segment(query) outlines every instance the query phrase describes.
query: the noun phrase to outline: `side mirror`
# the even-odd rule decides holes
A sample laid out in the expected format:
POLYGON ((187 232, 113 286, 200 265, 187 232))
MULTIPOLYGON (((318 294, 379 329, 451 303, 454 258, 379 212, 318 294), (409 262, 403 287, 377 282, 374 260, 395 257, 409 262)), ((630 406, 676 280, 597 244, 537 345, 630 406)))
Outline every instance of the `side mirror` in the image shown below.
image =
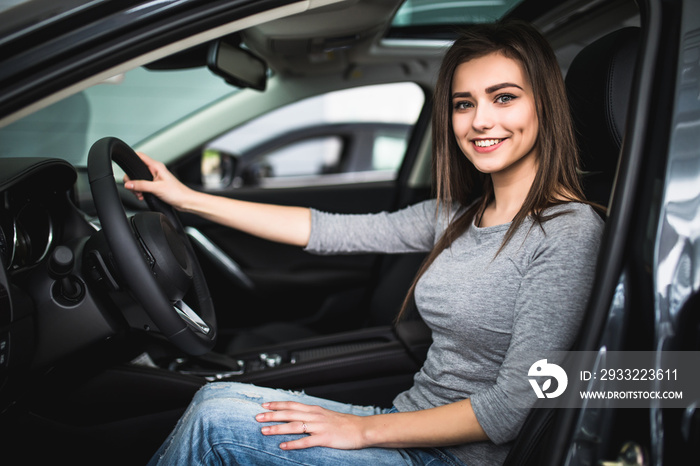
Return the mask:
POLYGON ((262 91, 266 89, 267 74, 268 68, 266 62, 249 51, 242 48, 238 45, 229 43, 222 39, 219 39, 210 46, 207 62, 208 68, 215 74, 224 78, 227 83, 243 88, 247 87, 262 91))
POLYGON ((215 149, 208 148, 203 151, 201 158, 200 173, 201 171, 201 184, 204 189, 221 189, 229 186, 236 187, 235 172, 236 161, 234 157, 215 149))
POLYGON ((242 182, 244 186, 259 186, 264 179, 274 177, 274 171, 272 166, 265 160, 260 160, 250 164, 243 169, 242 174, 242 182))

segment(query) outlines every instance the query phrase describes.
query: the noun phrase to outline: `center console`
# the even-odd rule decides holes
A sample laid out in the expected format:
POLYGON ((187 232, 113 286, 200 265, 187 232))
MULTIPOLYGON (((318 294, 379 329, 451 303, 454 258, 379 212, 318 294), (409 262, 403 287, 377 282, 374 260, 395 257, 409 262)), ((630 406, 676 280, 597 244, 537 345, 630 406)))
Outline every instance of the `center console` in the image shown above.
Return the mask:
POLYGON ((207 381, 233 381, 293 390, 303 390, 308 394, 358 404, 388 405, 396 394, 410 387, 414 374, 418 371, 424 360, 431 342, 430 331, 422 321, 404 321, 393 327, 379 327, 289 342, 279 345, 256 348, 234 355, 211 353, 203 356, 176 359, 168 367, 171 371, 203 378, 207 381))

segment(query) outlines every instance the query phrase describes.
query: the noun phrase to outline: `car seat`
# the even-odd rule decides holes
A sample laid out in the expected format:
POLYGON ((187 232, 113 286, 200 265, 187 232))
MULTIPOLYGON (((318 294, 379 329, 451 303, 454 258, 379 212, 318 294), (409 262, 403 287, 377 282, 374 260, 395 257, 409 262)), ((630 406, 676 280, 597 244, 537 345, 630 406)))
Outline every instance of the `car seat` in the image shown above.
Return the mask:
MULTIPOLYGON (((584 191, 588 200, 608 207, 614 184, 625 128, 639 44, 640 28, 630 27, 615 31, 595 41, 581 50, 572 62, 566 77, 566 85, 582 161, 584 191)), ((535 408, 531 411, 511 449, 504 466, 543 465, 548 454, 545 446, 556 414, 554 409, 535 408)))
MULTIPOLYGON (((367 301, 366 320, 360 324, 365 327, 386 326, 391 325, 395 319, 411 284, 426 254, 414 253, 410 254, 387 255, 381 258, 381 265, 377 275, 379 280, 373 289, 367 301)), ((268 346, 280 343, 314 337, 321 335, 310 326, 295 322, 272 322, 238 333, 227 343, 225 353, 230 354, 235 354, 251 348, 268 346)), ((407 318, 416 318, 415 313, 408 312, 407 318)))
POLYGON ((639 28, 629 27, 611 33, 599 39, 580 51, 572 62, 566 77, 566 85, 584 173, 583 180, 584 191, 588 200, 605 206, 609 204, 623 139, 640 32, 639 28))

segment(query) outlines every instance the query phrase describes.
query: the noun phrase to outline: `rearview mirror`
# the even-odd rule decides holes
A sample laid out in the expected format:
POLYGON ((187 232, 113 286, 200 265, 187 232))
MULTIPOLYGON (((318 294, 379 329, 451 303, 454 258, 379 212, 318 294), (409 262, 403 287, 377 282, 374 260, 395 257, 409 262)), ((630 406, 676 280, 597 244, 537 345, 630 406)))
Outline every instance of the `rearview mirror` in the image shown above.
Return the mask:
POLYGON ((267 64, 260 58, 249 51, 242 48, 238 45, 229 43, 222 40, 217 40, 210 47, 207 61, 207 65, 210 70, 217 75, 222 77, 230 84, 240 87, 247 87, 263 91, 266 87, 267 73, 267 64))

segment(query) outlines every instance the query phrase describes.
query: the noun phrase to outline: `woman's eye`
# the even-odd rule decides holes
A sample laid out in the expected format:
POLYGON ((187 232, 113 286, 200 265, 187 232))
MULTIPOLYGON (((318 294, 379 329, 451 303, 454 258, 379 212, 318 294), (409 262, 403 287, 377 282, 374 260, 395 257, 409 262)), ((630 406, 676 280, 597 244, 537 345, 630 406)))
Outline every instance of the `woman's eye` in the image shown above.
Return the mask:
POLYGON ((502 94, 504 95, 499 95, 496 99, 497 104, 498 103, 508 103, 517 98, 513 95, 507 94, 502 94))
POLYGON ((469 108, 473 106, 472 105, 470 102, 463 101, 459 101, 461 102, 456 102, 454 105, 455 110, 464 110, 469 108))

